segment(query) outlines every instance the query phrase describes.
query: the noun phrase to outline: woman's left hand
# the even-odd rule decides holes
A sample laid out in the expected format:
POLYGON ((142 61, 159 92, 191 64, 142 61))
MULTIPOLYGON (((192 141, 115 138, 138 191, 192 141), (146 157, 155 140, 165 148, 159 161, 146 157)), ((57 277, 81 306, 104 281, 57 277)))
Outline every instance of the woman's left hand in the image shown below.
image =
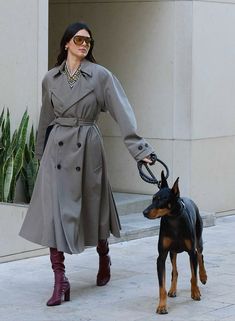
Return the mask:
POLYGON ((152 160, 147 157, 146 157, 141 161, 143 161, 150 164, 152 163, 152 160))
POLYGON ((145 157, 142 161, 147 163, 151 165, 154 165, 157 159, 157 155, 155 153, 151 153, 149 156, 145 157))

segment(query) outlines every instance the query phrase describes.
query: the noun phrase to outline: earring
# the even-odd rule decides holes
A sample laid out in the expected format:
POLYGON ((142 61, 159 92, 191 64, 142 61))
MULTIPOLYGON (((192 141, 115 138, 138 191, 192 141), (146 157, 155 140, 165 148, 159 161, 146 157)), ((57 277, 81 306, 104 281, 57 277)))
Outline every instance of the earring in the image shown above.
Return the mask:
POLYGON ((68 50, 68 47, 66 45, 65 50, 68 50))

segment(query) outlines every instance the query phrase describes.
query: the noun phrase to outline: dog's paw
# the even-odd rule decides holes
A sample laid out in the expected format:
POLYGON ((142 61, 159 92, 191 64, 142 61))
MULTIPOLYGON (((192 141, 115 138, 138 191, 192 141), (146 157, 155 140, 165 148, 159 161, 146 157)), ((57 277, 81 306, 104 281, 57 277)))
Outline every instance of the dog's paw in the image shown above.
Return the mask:
POLYGON ((207 281, 207 274, 206 273, 203 273, 199 274, 199 276, 201 283, 205 285, 207 281))
POLYGON ((168 311, 166 306, 160 306, 160 304, 157 308, 156 313, 161 314, 168 314, 168 311))
POLYGON ((168 293, 168 296, 171 297, 176 297, 177 296, 176 291, 177 290, 172 290, 170 289, 168 293))
POLYGON ((198 287, 194 287, 191 291, 191 297, 193 300, 200 301, 201 299, 201 295, 200 291, 198 287))

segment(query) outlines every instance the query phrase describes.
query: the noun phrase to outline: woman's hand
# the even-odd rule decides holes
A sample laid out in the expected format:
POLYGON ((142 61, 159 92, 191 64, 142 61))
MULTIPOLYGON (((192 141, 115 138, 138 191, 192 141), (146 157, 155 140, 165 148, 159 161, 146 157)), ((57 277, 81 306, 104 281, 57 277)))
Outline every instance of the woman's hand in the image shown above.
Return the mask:
POLYGON ((145 157, 142 161, 147 163, 151 165, 154 165, 157 159, 157 155, 155 153, 151 153, 149 156, 145 157))
POLYGON ((150 158, 146 157, 141 161, 151 164, 152 162, 152 160, 150 158))

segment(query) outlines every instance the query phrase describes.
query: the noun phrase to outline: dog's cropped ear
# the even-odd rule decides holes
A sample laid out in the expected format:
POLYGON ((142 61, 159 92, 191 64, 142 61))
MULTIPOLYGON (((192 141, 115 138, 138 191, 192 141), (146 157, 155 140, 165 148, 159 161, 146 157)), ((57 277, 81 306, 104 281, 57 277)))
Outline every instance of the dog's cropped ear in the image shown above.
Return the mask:
POLYGON ((179 185, 178 187, 179 178, 180 177, 178 177, 175 182, 172 188, 172 192, 176 195, 175 196, 179 197, 180 196, 179 185))
POLYGON ((161 171, 161 187, 159 188, 167 188, 168 186, 168 184, 164 174, 164 171, 161 171))

